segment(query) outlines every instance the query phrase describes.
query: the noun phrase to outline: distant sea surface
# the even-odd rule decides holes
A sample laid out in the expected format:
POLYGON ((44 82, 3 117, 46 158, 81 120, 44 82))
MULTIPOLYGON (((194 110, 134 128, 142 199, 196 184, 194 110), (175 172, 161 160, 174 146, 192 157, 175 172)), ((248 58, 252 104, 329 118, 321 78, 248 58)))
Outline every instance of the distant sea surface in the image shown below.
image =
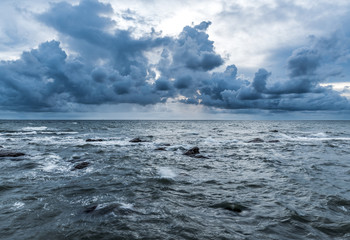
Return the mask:
POLYGON ((7 121, 0 121, 0 239, 248 239, 350 239, 350 121, 26 121, 7 121), (194 149, 185 155, 186 151, 196 146, 200 149, 194 149))

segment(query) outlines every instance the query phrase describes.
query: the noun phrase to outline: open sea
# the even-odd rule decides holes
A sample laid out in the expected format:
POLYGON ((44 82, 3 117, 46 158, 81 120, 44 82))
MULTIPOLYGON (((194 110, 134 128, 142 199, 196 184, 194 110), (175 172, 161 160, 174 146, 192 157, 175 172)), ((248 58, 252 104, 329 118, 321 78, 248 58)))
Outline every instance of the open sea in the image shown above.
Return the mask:
POLYGON ((350 121, 28 121, 4 121, 0 122, 0 239, 209 239, 350 239, 350 121))

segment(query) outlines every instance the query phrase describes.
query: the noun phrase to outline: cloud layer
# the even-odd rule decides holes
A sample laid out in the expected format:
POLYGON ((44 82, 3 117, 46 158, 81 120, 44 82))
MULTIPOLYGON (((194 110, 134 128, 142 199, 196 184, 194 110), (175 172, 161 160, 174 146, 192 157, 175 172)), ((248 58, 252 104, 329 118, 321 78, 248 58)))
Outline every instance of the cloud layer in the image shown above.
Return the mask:
MULTIPOLYGON (((53 4, 47 11, 36 16, 37 20, 56 31, 65 48, 63 49, 58 39, 42 43, 35 49, 22 53, 20 59, 13 61, 1 61, 0 66, 0 108, 4 110, 25 111, 77 111, 82 106, 109 104, 130 103, 142 105, 161 103, 172 100, 190 104, 200 104, 206 106, 227 109, 255 109, 296 111, 297 110, 350 110, 349 100, 330 88, 319 85, 329 77, 341 74, 341 69, 348 60, 349 49, 343 47, 348 38, 339 34, 326 38, 311 37, 310 46, 294 50, 292 54, 287 60, 288 75, 283 79, 274 79, 272 73, 262 68, 256 72, 254 78, 249 81, 238 76, 238 68, 234 65, 226 66, 226 70, 220 72, 215 69, 224 67, 224 58, 215 51, 214 42, 210 40, 207 30, 212 23, 206 20, 196 25, 186 26, 177 37, 168 37, 153 31, 136 38, 133 29, 125 30, 118 29, 118 23, 111 18, 115 11, 111 5, 92 0, 85 0, 76 5, 63 2, 53 4)), ((125 20, 134 21, 134 17, 129 17, 125 20)))

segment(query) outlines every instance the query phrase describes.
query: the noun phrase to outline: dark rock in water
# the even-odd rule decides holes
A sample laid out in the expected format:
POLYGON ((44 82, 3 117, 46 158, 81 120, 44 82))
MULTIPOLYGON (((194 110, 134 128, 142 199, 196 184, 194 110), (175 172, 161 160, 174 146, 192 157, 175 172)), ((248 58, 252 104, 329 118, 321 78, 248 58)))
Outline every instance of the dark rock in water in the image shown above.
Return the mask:
POLYGON ((104 140, 102 139, 87 139, 86 142, 101 142, 104 140))
POLYGON ((195 155, 192 157, 197 158, 208 159, 208 157, 201 155, 195 155))
POLYGON ((164 143, 159 145, 163 146, 171 146, 171 144, 167 143, 164 143))
POLYGON ((280 132, 277 130, 270 130, 270 132, 275 133, 280 132))
POLYGON ((143 142, 140 138, 133 138, 133 139, 128 142, 130 142, 134 143, 143 142))
POLYGON ((198 147, 194 147, 190 149, 185 152, 184 155, 192 156, 193 155, 199 154, 199 148, 198 147))
POLYGON ((278 140, 271 140, 267 142, 271 143, 276 143, 281 141, 278 140))
POLYGON ((19 152, 4 151, 0 151, 0 157, 16 157, 23 156, 26 154, 19 152))
POLYGON ((219 208, 230 211, 238 213, 240 213, 247 208, 239 204, 232 204, 228 202, 223 202, 221 203, 212 205, 211 207, 214 208, 219 208))
POLYGON ((255 138, 247 142, 250 143, 260 143, 264 142, 264 140, 260 138, 255 138))
POLYGON ((84 162, 80 163, 75 166, 74 167, 72 170, 81 169, 83 169, 89 166, 90 163, 88 162, 84 162))
POLYGON ((0 148, 2 148, 4 147, 0 145, 0 148))
POLYGON ((166 151, 166 148, 162 147, 159 147, 154 150, 158 151, 166 151))
POLYGON ((97 207, 99 205, 92 205, 94 206, 90 206, 86 208, 85 207, 84 213, 90 213, 94 211, 97 207))
POLYGON ((121 207, 121 205, 117 203, 113 203, 108 205, 101 207, 103 206, 95 205, 89 206, 85 208, 84 213, 96 215, 105 215, 110 213, 113 212, 124 215, 125 214, 129 214, 135 211, 133 211, 133 210, 121 207))

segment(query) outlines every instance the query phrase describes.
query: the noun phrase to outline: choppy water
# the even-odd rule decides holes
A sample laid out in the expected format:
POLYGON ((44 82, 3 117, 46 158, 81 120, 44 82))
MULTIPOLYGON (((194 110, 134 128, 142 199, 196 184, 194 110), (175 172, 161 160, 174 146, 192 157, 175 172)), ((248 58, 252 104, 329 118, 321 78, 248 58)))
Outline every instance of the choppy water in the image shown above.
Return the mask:
POLYGON ((279 239, 350 239, 350 121, 0 121, 0 151, 9 150, 26 153, 25 157, 0 157, 0 238, 7 239, 279 239), (208 158, 198 158, 182 155, 186 150, 198 145, 201 155, 208 158), (73 170, 76 165, 83 162, 90 163, 86 168, 73 170), (137 136, 147 142, 135 143, 128 142, 137 136), (248 142, 258 137, 265 142, 248 142), (89 139, 103 139, 103 141, 85 142, 89 139), (162 146, 166 151, 154 150, 162 146))

